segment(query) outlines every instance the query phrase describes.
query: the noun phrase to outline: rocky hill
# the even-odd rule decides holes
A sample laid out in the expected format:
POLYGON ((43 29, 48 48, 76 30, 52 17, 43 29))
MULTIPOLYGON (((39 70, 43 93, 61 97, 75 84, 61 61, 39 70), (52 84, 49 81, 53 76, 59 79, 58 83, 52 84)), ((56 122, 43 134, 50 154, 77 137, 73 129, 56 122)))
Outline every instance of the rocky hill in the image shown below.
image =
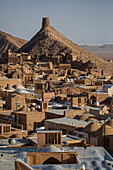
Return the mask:
POLYGON ((0 31, 0 53, 5 53, 7 49, 12 49, 13 52, 17 51, 18 49, 22 47, 26 42, 27 44, 27 41, 13 36, 4 32, 0 31))
POLYGON ((19 52, 23 51, 24 52, 34 52, 38 50, 43 54, 44 53, 46 53, 56 55, 62 52, 67 53, 65 52, 70 52, 70 51, 76 55, 78 59, 84 60, 86 61, 90 60, 95 63, 102 69, 105 71, 109 72, 113 72, 112 69, 113 64, 108 62, 93 54, 81 47, 71 41, 57 31, 51 26, 50 25, 49 18, 43 18, 42 27, 40 31, 27 43, 22 47, 19 50, 19 52))

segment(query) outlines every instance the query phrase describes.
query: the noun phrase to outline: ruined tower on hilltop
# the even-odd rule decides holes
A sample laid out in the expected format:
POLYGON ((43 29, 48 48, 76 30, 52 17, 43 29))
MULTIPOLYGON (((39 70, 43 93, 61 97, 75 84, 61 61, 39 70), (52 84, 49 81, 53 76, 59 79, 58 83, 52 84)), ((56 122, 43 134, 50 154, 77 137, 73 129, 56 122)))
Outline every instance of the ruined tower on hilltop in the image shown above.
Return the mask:
POLYGON ((111 71, 112 66, 111 63, 109 63, 101 58, 93 54, 81 47, 71 41, 64 36, 56 30, 50 25, 49 17, 46 17, 42 18, 42 26, 39 32, 27 43, 20 48, 18 52, 29 52, 34 53, 39 50, 42 55, 48 54, 51 56, 57 56, 62 53, 66 54, 71 52, 79 60, 83 60, 86 62, 88 62, 90 59, 92 63, 96 63, 97 66, 105 72, 111 71))
POLYGON ((49 27, 50 25, 49 17, 44 18, 46 17, 42 18, 42 28, 49 27))

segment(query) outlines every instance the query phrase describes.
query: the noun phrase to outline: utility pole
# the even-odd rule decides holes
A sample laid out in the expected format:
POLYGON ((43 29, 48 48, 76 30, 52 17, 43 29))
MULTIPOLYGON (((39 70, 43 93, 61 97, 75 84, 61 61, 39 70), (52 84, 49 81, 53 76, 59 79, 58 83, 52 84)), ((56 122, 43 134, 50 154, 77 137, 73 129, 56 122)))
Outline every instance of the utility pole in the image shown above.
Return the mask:
POLYGON ((16 122, 17 128, 19 123, 18 112, 18 107, 16 103, 16 122))
POLYGON ((87 111, 87 96, 85 96, 85 114, 87 111))
POLYGON ((106 120, 106 113, 104 113, 104 147, 106 150, 106 124, 105 126, 106 120))
POLYGON ((112 117, 111 114, 113 101, 113 94, 112 96, 110 108, 110 110, 109 114, 110 118, 112 117))

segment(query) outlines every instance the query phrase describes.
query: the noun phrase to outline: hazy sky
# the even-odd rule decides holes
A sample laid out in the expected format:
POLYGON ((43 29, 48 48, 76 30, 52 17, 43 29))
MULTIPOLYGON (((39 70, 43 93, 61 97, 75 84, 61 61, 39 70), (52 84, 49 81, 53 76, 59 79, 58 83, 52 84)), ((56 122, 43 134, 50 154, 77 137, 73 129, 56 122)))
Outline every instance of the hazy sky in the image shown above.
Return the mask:
POLYGON ((78 44, 99 44, 99 45, 107 43, 113 43, 113 0, 0 0, 0 30, 21 38, 28 40, 29 40, 40 30, 42 22, 42 17, 50 17, 50 22, 53 27, 61 33, 72 41, 78 44))

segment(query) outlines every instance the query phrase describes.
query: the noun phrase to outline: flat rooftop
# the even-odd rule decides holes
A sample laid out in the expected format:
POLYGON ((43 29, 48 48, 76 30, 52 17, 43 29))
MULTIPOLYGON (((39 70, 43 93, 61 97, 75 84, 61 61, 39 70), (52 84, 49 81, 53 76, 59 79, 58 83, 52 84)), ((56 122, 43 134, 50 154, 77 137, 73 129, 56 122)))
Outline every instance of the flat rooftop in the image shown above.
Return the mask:
POLYGON ((36 110, 32 111, 17 111, 18 114, 31 114, 42 113, 36 110))
POLYGON ((60 115, 64 115, 64 111, 72 111, 81 110, 78 108, 73 108, 71 109, 50 109, 47 111, 45 112, 50 113, 60 115))
POLYGON ((77 152, 78 156, 77 155, 78 164, 57 164, 51 165, 53 164, 43 165, 38 165, 30 166, 34 169, 39 170, 54 170, 52 169, 59 170, 59 169, 66 170, 64 169, 69 170, 69 169, 73 170, 77 169, 78 170, 80 169, 80 165, 82 165, 84 164, 85 169, 90 170, 94 170, 99 169, 97 170, 103 169, 112 170, 113 168, 113 159, 106 150, 102 147, 87 147, 86 150, 86 157, 84 154, 84 147, 64 147, 60 148, 57 146, 56 146, 51 145, 51 146, 47 147, 49 146, 43 148, 39 150, 36 149, 38 148, 5 148, 1 149, 0 147, 0 154, 3 154, 3 159, 2 163, 0 160, 0 170, 14 170, 15 168, 15 160, 18 159, 22 160, 23 162, 27 163, 27 153, 30 152, 69 152, 77 152))
POLYGON ((74 136, 70 135, 62 135, 62 143, 68 141, 69 141, 82 140, 84 139, 74 136))
POLYGON ((9 140, 12 140, 12 138, 8 139, 0 139, 0 147, 10 147, 24 145, 29 143, 29 142, 23 139, 15 138, 15 143, 12 145, 10 145, 9 140))
POLYGON ((71 118, 65 117, 62 118, 50 119, 45 120, 45 122, 49 122, 59 124, 71 126, 81 128, 79 127, 84 127, 88 125, 90 123, 82 120, 80 120, 71 118))
MULTIPOLYGON (((65 143, 65 142, 70 141, 74 141, 83 140, 83 139, 75 136, 69 135, 62 135, 62 145, 66 144, 65 143)), ((35 137, 28 137, 28 139, 32 141, 36 144, 37 144, 37 136, 35 137)))
POLYGON ((24 161, 25 161, 25 160, 27 157, 27 153, 30 152, 37 152, 37 148, 18 148, 14 147, 16 148, 0 148, 0 155, 3 154, 3 159, 2 163, 0 160, 0 170, 14 170, 15 168, 15 160, 19 158, 20 159, 24 161))
POLYGON ((37 131, 37 133, 54 133, 63 132, 60 130, 46 130, 42 131, 37 131))
POLYGON ((0 114, 3 115, 11 115, 11 112, 14 110, 3 110, 5 111, 0 111, 0 114))

